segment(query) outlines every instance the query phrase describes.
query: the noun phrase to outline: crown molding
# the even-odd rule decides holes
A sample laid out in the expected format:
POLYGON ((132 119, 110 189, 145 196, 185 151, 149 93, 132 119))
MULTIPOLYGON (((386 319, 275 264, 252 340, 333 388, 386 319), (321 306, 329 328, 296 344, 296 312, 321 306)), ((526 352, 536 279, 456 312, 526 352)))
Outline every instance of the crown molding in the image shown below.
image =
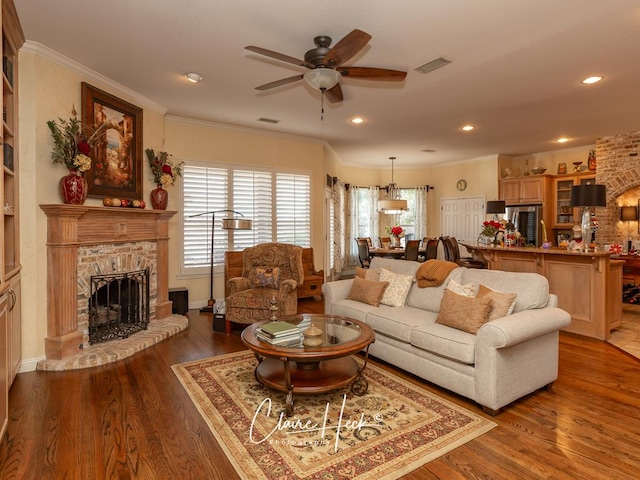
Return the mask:
POLYGON ((184 117, 170 115, 166 115, 164 121, 206 127, 212 127, 222 129, 254 134, 288 139, 321 144, 329 148, 331 148, 327 141, 325 140, 312 137, 308 137, 279 132, 275 132, 254 128, 220 123, 209 121, 192 119, 184 117))
POLYGON ((33 54, 51 62, 61 67, 80 75, 83 79, 99 84, 107 89, 113 95, 127 97, 133 103, 145 109, 152 110, 162 115, 166 114, 167 108, 138 93, 87 67, 79 63, 40 43, 27 40, 20 49, 20 52, 33 54))

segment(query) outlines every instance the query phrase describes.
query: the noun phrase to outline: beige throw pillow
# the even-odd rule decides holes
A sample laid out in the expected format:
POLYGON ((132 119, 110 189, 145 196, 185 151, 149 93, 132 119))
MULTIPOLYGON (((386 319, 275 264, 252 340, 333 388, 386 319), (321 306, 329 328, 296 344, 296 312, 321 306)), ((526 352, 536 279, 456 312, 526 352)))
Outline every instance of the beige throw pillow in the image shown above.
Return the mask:
POLYGON ((470 297, 457 294, 448 289, 444 289, 443 295, 438 316, 436 322, 437 323, 461 330, 472 334, 476 334, 480 327, 487 322, 492 302, 490 298, 482 298, 470 297))
POLYGON ((379 269, 356 267, 356 276, 372 281, 379 281, 379 269))
POLYGON ((263 288, 280 289, 279 267, 254 267, 249 276, 252 288, 263 288))
POLYGON ((398 274, 384 268, 379 268, 380 272, 379 277, 381 281, 390 283, 385 291, 381 301, 383 304, 395 307, 399 307, 404 306, 406 298, 411 287, 414 277, 410 275, 406 275, 398 274))
POLYGON ((357 276, 354 278, 352 286, 347 298, 348 299, 372 305, 377 307, 380 303, 384 293, 389 284, 388 282, 377 282, 366 280, 357 276))
POLYGON ((492 302, 492 307, 489 314, 489 321, 509 315, 513 312, 515 305, 515 301, 517 294, 513 293, 506 293, 494 290, 486 286, 481 284, 477 296, 479 298, 490 298, 492 302))
POLYGON ((465 284, 460 284, 451 278, 448 283, 446 289, 450 290, 459 295, 470 297, 476 297, 476 287, 473 283, 465 284))

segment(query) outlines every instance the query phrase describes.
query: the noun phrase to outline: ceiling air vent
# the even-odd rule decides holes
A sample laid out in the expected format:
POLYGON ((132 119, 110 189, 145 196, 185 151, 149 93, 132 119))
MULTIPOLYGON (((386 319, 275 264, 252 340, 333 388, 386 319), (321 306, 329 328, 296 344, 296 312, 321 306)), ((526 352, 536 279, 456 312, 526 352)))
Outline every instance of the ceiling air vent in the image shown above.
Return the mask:
POLYGON ((262 117, 261 116, 258 120, 258 121, 272 124, 276 124, 280 122, 280 120, 273 119, 262 117))
POLYGON ((415 70, 425 74, 444 66, 452 62, 452 61, 443 57, 439 57, 416 68, 415 70))
POLYGON ((423 151, 421 152, 430 153, 434 153, 437 151, 433 149, 424 149, 420 151, 423 151))

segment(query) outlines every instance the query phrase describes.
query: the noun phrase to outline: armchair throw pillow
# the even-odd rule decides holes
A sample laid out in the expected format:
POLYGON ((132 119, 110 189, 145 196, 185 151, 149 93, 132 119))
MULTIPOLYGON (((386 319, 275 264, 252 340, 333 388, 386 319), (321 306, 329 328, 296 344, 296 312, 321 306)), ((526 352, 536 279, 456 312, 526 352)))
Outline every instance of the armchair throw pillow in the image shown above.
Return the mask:
POLYGON ((249 278, 252 288, 265 288, 280 289, 280 274, 278 267, 259 266, 252 269, 249 278))

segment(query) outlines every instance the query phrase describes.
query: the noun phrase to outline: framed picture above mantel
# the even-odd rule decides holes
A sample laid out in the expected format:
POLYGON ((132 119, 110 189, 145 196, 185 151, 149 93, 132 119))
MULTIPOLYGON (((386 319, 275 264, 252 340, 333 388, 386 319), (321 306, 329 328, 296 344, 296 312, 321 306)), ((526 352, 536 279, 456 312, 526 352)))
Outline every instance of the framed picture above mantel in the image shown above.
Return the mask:
POLYGON ((82 124, 95 128, 104 123, 109 123, 110 125, 103 140, 96 145, 92 154, 92 168, 84 174, 88 184, 88 196, 101 198, 107 196, 128 199, 142 199, 142 175, 143 163, 142 140, 143 110, 140 108, 86 83, 82 82, 81 86, 82 106, 82 124))

